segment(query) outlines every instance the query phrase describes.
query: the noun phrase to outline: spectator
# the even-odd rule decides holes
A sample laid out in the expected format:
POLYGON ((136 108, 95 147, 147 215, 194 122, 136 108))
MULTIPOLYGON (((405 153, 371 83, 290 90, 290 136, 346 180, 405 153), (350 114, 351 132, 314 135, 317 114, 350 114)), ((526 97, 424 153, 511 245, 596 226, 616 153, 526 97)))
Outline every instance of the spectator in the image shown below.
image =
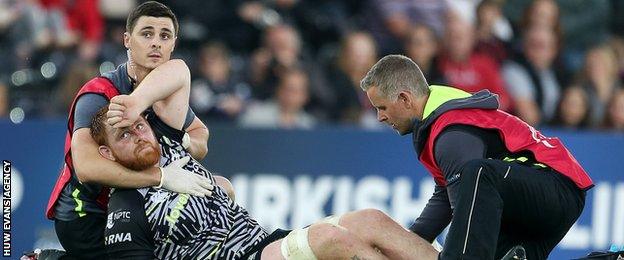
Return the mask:
POLYGON ((366 74, 368 70, 377 60, 376 46, 372 37, 367 32, 353 32, 344 37, 336 62, 331 66, 327 73, 329 82, 331 83, 336 94, 336 100, 334 108, 332 110, 332 119, 339 122, 367 126, 367 122, 377 126, 375 115, 366 94, 360 91, 359 82, 366 74))
POLYGON ((325 49, 339 43, 342 37, 357 27, 357 23, 360 18, 361 8, 365 3, 365 1, 349 0, 345 1, 325 0, 298 0, 291 17, 295 17, 294 22, 300 30, 308 48, 317 56, 324 54, 325 49))
POLYGON ((114 70, 115 67, 114 64, 121 64, 127 61, 127 49, 123 45, 118 44, 123 41, 123 37, 125 30, 125 21, 121 22, 122 21, 109 21, 107 24, 107 31, 106 36, 100 46, 100 53, 99 58, 103 61, 107 61, 113 63, 107 68, 101 68, 99 73, 105 73, 114 70))
POLYGON ((99 53, 99 47, 103 37, 104 29, 104 22, 99 11, 97 0, 75 0, 71 1, 66 1, 66 7, 67 21, 70 31, 76 35, 79 57, 83 60, 94 60, 99 53))
POLYGON ((502 3, 500 0, 482 0, 477 7, 477 26, 476 35, 477 41, 475 49, 477 53, 489 56, 495 60, 500 64, 508 57, 506 42, 510 40, 512 36, 511 28, 508 22, 502 15, 501 7, 502 3))
POLYGON ((294 25, 298 28, 310 51, 316 53, 322 46, 328 42, 337 42, 342 32, 346 31, 350 25, 349 16, 357 7, 351 6, 345 1, 321 0, 310 1, 302 0, 288 0, 256 1, 245 1, 238 6, 238 13, 241 20, 248 24, 252 24, 257 28, 264 28, 276 25, 280 23, 285 23, 294 25))
POLYGON ((405 51, 408 57, 412 59, 419 67, 423 73, 429 84, 445 84, 446 81, 441 73, 438 69, 438 58, 437 58, 439 47, 439 41, 434 32, 431 28, 423 24, 417 24, 409 31, 405 45, 405 51))
MULTIPOLYGON (((64 49, 68 50, 70 59, 56 61, 56 66, 60 67, 60 70, 66 72, 58 89, 54 90, 57 97, 56 104, 56 111, 66 114, 79 87, 98 74, 98 70, 95 64, 100 52, 105 28, 103 19, 100 13, 97 0, 38 0, 52 18, 56 18, 53 25, 53 39, 58 51, 64 49), (76 55, 77 59, 73 59, 73 55, 76 55)), ((43 110, 44 114, 55 110, 43 110)), ((50 58, 58 54, 53 53, 50 58)))
POLYGON ((605 125, 609 128, 614 129, 618 131, 624 131, 624 89, 618 89, 613 96, 609 105, 608 110, 606 121, 605 125))
POLYGON ((53 14, 58 13, 58 19, 63 19, 56 22, 58 28, 60 26, 67 28, 59 28, 61 34, 55 33, 57 43, 62 47, 78 46, 79 59, 91 61, 96 58, 99 52, 99 46, 103 37, 104 27, 104 22, 99 11, 97 0, 39 0, 41 4, 45 7, 48 13, 53 14))
POLYGON ((56 92, 56 101, 57 109, 56 107, 57 114, 63 115, 64 114, 68 114, 68 112, 75 96, 80 87, 93 78, 99 75, 97 69, 93 63, 85 63, 75 62, 69 66, 68 71, 64 75, 60 85, 56 92))
POLYGON ((532 27, 523 33, 522 52, 518 54, 514 61, 510 61, 504 65, 502 70, 507 89, 511 94, 515 103, 515 113, 522 119, 531 125, 535 125, 553 120, 561 94, 561 89, 560 84, 553 66, 557 53, 557 39, 555 34, 552 30, 542 27, 532 27))
POLYGON ((279 79, 284 71, 294 68, 300 68, 306 71, 309 77, 310 101, 309 105, 311 110, 318 116, 325 116, 327 112, 326 109, 330 107, 334 98, 331 91, 328 87, 323 74, 312 57, 303 48, 303 44, 296 30, 292 26, 284 24, 280 24, 275 26, 267 28, 264 35, 263 46, 256 50, 252 56, 249 68, 249 82, 252 88, 252 93, 255 99, 265 100, 273 96, 279 79))
POLYGON ((610 3, 611 7, 609 16, 610 20, 610 29, 613 34, 618 37, 623 37, 624 35, 624 16, 620 15, 624 12, 624 1, 615 0, 611 0, 610 3))
POLYGON ((251 96, 251 91, 248 85, 232 74, 228 48, 223 44, 218 42, 214 42, 205 45, 200 51, 199 58, 199 69, 198 73, 199 77, 193 80, 192 85, 190 99, 190 104, 197 115, 211 120, 228 121, 235 121, 251 96))
POLYGON ((34 33, 30 32, 29 28, 28 17, 25 10, 28 5, 34 5, 31 3, 18 3, 14 1, 0 1, 0 33, 3 37, 0 37, 0 54, 3 58, 3 62, 0 65, 0 73, 5 74, 10 74, 16 66, 17 60, 22 60, 29 56, 34 40, 34 33))
POLYGON ((34 0, 28 1, 19 1, 11 0, 9 1, 0 1, 0 32, 3 37, 0 37, 0 56, 4 57, 0 65, 0 75, 9 75, 15 71, 28 68, 37 60, 36 54, 42 49, 51 47, 52 43, 51 20, 58 20, 57 24, 61 24, 62 19, 48 19, 48 15, 38 2, 34 0))
POLYGON ((581 75, 581 81, 583 85, 587 90, 589 95, 589 104, 591 107, 590 125, 594 126, 598 126, 604 121, 606 109, 610 99, 621 85, 618 75, 619 71, 618 64, 615 53, 608 45, 602 45, 589 50, 586 55, 584 68, 581 75))
POLYGON ((180 14, 180 33, 177 46, 191 50, 189 52, 194 54, 202 45, 205 41, 217 41, 224 42, 232 52, 240 52, 247 53, 258 47, 261 32, 260 28, 256 28, 252 25, 245 22, 241 18, 237 13, 238 7, 251 1, 230 1, 214 0, 190 1, 168 0, 160 0, 165 4, 171 7, 176 14, 180 14))
POLYGON ((296 69, 289 69, 283 73, 276 91, 275 97, 271 100, 260 103, 250 105, 240 119, 240 124, 244 127, 275 128, 282 128, 286 129, 293 128, 300 128, 307 129, 311 128, 315 125, 316 121, 313 117, 304 111, 304 107, 309 98, 308 89, 308 78, 304 71, 296 69))
POLYGON ((272 96, 274 89, 272 89, 276 84, 280 71, 295 66, 299 63, 299 58, 302 43, 295 29, 290 26, 285 25, 282 25, 269 28, 265 31, 263 45, 253 53, 251 60, 249 80, 253 88, 253 94, 256 99, 264 100, 272 96))
MULTIPOLYGON (((104 73, 112 71, 115 69, 115 65, 123 63, 127 61, 127 55, 126 48, 118 43, 123 42, 127 15, 137 6, 138 0, 126 0, 122 1, 116 0, 99 0, 98 6, 101 14, 105 22, 104 36, 100 44, 98 59, 99 62, 107 62, 105 66, 100 67, 100 73, 104 73)), ((179 40, 175 45, 180 46, 179 40)))
POLYGON ((483 89, 488 89, 492 92, 498 94, 500 99, 501 109, 507 111, 511 108, 511 101, 504 87, 497 63, 489 57, 473 52, 475 34, 474 27, 469 23, 458 16, 450 15, 448 21, 445 36, 446 49, 440 57, 439 68, 443 75, 448 81, 450 85, 459 88, 468 92, 476 92, 483 89))
POLYGON ((610 7, 609 0, 594 0, 590 1, 558 1, 561 11, 561 20, 565 45, 563 51, 563 57, 567 70, 575 72, 581 69, 583 65, 583 59, 586 51, 590 48, 606 41, 608 37, 609 17, 609 11, 610 7))
POLYGON ((602 43, 607 39, 609 23, 608 22, 610 5, 608 0, 581 1, 551 0, 508 0, 506 4, 506 13, 511 19, 518 18, 521 10, 525 10, 520 26, 518 31, 523 31, 532 26, 538 26, 546 28, 554 28, 559 37, 566 44, 562 50, 562 56, 566 70, 573 72, 580 70, 583 64, 583 59, 585 51, 592 46, 602 43))
POLYGON ((552 30, 557 33, 558 36, 561 36, 561 32, 560 13, 558 3, 554 0, 533 0, 530 4, 524 11, 521 22, 520 27, 517 31, 522 31, 532 27, 538 27, 552 30))
POLYGON ((555 120, 555 124, 566 128, 575 129, 582 128, 587 126, 590 113, 589 100, 586 92, 581 86, 571 86, 565 90, 558 108, 557 119, 555 120))
POLYGON ((425 24, 433 29, 438 36, 443 35, 445 25, 444 18, 448 9, 446 1, 436 0, 370 0, 367 8, 368 12, 365 16, 368 23, 366 27, 370 28, 371 32, 379 46, 380 54, 384 55, 401 51, 401 43, 404 42, 411 27, 416 24, 425 24))
POLYGON ((614 52, 617 63, 619 79, 622 83, 624 80, 624 38, 618 36, 610 39, 609 44, 614 52))

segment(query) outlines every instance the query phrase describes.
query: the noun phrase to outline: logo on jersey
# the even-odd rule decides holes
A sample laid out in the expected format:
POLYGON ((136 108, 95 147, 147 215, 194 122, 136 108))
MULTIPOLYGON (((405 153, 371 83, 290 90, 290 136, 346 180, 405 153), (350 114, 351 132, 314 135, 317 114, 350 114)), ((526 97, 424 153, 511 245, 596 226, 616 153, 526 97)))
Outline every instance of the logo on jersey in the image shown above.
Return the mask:
POLYGON ((125 242, 131 242, 132 240, 131 233, 116 233, 118 234, 113 234, 106 236, 105 237, 105 245, 108 245, 116 243, 125 242))
POLYGON ((555 146, 554 146, 548 142, 548 138, 543 135, 533 127, 531 126, 529 126, 529 130, 531 131, 531 135, 534 141, 536 141, 536 143, 541 143, 545 145, 546 147, 551 148, 555 148, 555 146))
POLYGON ((181 214, 180 212, 183 210, 188 202, 190 196, 187 194, 179 194, 177 202, 173 206, 169 215, 166 215, 165 218, 169 224, 169 233, 170 235, 181 214))
POLYGON ((131 217, 130 211, 118 211, 114 212, 108 213, 106 229, 112 229, 112 228, 117 220, 118 221, 129 222, 131 218, 130 215, 131 217))
POLYGON ((169 198, 170 194, 170 193, 161 189, 159 189, 154 193, 152 194, 149 200, 155 204, 159 204, 165 201, 169 198))

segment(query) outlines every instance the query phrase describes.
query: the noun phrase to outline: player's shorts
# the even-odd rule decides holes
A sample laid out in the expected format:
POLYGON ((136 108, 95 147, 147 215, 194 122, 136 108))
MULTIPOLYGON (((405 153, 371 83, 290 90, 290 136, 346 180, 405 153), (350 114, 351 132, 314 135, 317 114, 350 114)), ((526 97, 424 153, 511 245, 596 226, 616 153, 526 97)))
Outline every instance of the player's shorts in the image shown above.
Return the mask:
POLYGON ((273 242, 283 238, 287 236, 292 230, 290 230, 276 229, 275 231, 270 234, 264 239, 262 240, 256 245, 250 249, 248 254, 242 257, 242 259, 253 260, 259 260, 261 259, 261 255, 264 248, 273 242))
POLYGON ((78 218, 74 220, 68 221, 55 220, 55 230, 61 244, 67 252, 65 259, 107 259, 106 251, 104 245, 104 234, 103 232, 106 225, 106 217, 95 214, 87 214, 86 216, 78 218))

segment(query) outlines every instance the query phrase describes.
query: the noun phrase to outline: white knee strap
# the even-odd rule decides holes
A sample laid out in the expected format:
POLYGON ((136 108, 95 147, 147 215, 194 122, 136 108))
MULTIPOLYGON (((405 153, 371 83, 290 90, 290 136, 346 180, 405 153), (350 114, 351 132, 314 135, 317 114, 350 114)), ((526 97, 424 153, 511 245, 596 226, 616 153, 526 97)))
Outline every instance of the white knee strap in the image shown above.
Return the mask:
POLYGON ((308 228, 292 230, 282 241, 280 246, 282 256, 287 260, 317 260, 309 244, 308 237, 308 228))
POLYGON ((325 218, 318 222, 321 223, 326 223, 331 224, 336 226, 340 226, 339 224, 341 217, 341 215, 333 215, 325 218))

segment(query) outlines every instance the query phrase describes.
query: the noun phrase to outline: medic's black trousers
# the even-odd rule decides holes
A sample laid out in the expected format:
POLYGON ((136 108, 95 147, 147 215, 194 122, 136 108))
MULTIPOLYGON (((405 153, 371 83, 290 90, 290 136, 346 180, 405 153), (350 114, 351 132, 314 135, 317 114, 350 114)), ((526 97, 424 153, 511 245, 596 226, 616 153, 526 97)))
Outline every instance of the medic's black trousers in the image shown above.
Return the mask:
POLYGON ((440 259, 500 259, 513 245, 522 245, 526 250, 528 260, 546 259, 552 250, 564 236, 580 215, 585 204, 585 191, 581 190, 568 178, 550 169, 539 169, 519 164, 490 159, 478 159, 466 163, 461 172, 461 176, 457 182, 448 184, 447 188, 455 191, 456 201, 451 224, 440 259))

